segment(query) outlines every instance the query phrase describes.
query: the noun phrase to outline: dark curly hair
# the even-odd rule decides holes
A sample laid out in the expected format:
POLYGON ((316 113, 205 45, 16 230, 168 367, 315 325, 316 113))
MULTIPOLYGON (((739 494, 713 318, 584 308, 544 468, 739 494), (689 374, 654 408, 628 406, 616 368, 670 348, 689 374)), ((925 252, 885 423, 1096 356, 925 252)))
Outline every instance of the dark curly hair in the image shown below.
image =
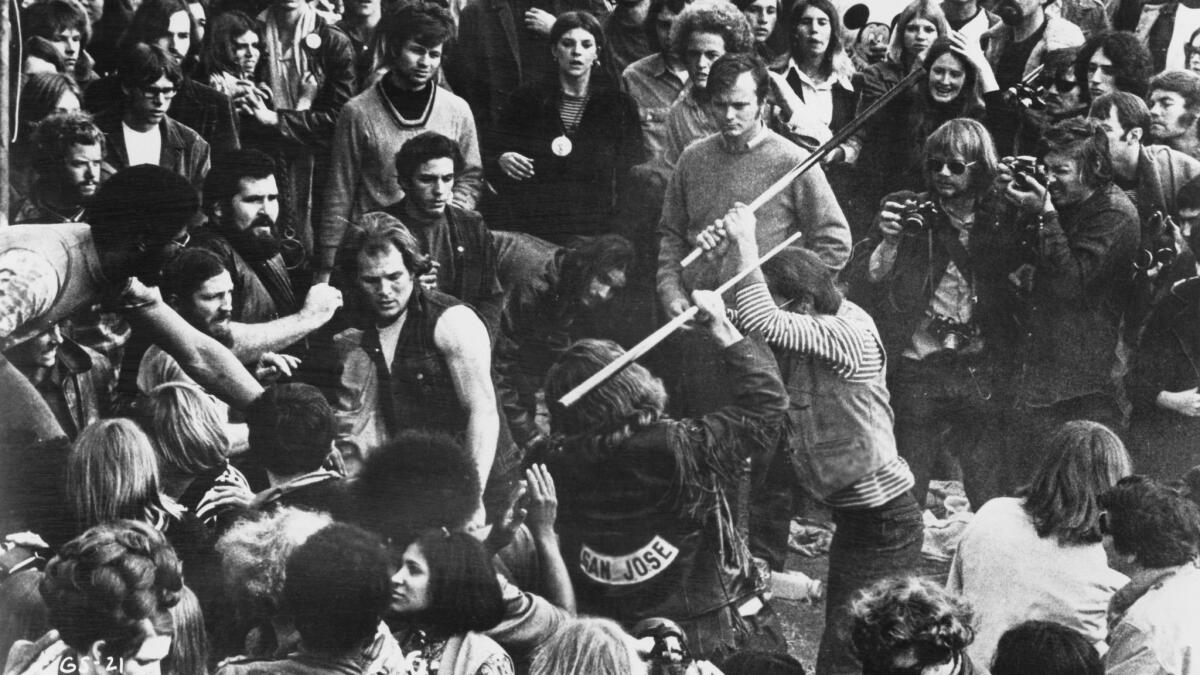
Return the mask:
POLYGON ((1200 507, 1171 488, 1144 476, 1130 476, 1119 481, 1115 487, 1101 497, 1100 504, 1106 511, 1105 533, 1111 535, 1116 552, 1127 555, 1133 555, 1139 564, 1148 568, 1162 568, 1181 565, 1195 558, 1200 551, 1200 507))
POLYGON ((866 671, 886 672, 897 655, 911 649, 922 666, 945 663, 973 641, 975 633, 972 626, 973 612, 965 602, 934 582, 915 577, 903 577, 882 580, 867 588, 851 604, 851 642, 866 671))
POLYGON ((65 545, 47 567, 39 589, 49 611, 51 625, 57 629, 68 646, 80 652, 87 652, 96 641, 105 641, 104 655, 113 658, 128 657, 137 650, 146 635, 140 622, 150 619, 157 635, 171 635, 173 631, 169 610, 177 602, 183 587, 181 563, 161 532, 140 521, 119 520, 94 526, 65 545))
POLYGON ((285 475, 318 470, 331 449, 336 433, 335 413, 325 397, 315 386, 301 383, 282 383, 269 386, 244 412, 249 434, 250 452, 261 461, 267 470, 285 475))
POLYGON ((1105 55, 1113 63, 1114 81, 1118 89, 1143 97, 1148 93, 1147 85, 1154 72, 1151 55, 1147 47, 1133 33, 1125 31, 1107 31, 1092 36, 1080 50, 1075 63, 1076 79, 1081 88, 1082 95, 1089 103, 1091 99, 1088 68, 1090 60, 1097 51, 1103 49, 1105 55))
POLYGON ((353 488, 358 523, 395 542, 408 541, 426 529, 444 527, 455 530, 465 525, 473 513, 482 487, 474 459, 463 445, 447 434, 416 430, 405 430, 370 453, 353 488))
POLYGON ((41 176, 59 175, 65 159, 74 145, 99 145, 102 157, 106 146, 106 137, 93 122, 91 115, 84 112, 53 113, 36 126, 30 139, 33 149, 33 165, 41 176))
POLYGON ((380 537, 354 526, 335 522, 313 534, 293 552, 287 561, 283 593, 286 611, 290 612, 305 648, 343 652, 360 647, 372 638, 390 600, 390 575, 387 550, 380 537))

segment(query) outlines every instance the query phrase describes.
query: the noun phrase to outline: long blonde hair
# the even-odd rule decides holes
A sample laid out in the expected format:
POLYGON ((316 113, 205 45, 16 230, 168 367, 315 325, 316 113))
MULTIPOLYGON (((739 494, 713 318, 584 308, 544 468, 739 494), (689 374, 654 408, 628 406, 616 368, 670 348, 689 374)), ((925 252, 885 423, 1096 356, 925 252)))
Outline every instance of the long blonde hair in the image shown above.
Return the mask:
POLYGON ((76 440, 67 459, 66 488, 77 523, 83 528, 122 519, 146 521, 148 510, 160 507, 158 466, 153 448, 148 437, 132 420, 121 418, 99 420, 84 429, 76 440))
POLYGON ((904 35, 907 25, 914 20, 921 19, 928 21, 934 25, 937 30, 939 38, 947 36, 951 31, 949 24, 939 4, 931 0, 914 0, 897 15, 894 20, 888 54, 889 58, 907 69, 912 67, 913 63, 906 63, 904 52, 904 35))

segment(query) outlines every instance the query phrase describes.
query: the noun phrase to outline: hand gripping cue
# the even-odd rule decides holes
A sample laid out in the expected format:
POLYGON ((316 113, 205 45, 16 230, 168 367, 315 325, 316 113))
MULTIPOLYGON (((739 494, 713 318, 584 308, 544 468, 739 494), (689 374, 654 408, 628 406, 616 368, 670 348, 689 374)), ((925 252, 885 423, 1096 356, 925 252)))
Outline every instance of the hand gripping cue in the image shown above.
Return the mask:
MULTIPOLYGON (((925 71, 919 68, 914 70, 839 130, 825 143, 815 150, 749 204, 749 208, 753 213, 785 189, 798 177, 817 164, 828 154, 839 146, 865 124, 867 120, 918 81, 925 71)), ((681 262, 681 267, 686 268, 700 258, 704 251, 699 247, 695 247, 681 262)))
MULTIPOLYGON (((557 401, 564 407, 570 407, 585 395, 635 360, 648 352, 660 342, 695 316, 700 308, 693 305, 637 344, 628 351, 610 363, 565 394, 557 401)), ((761 256, 754 265, 739 272, 715 289, 715 293, 722 294, 731 289, 738 283, 767 261, 801 238, 803 232, 795 232, 779 244, 761 256)))
MULTIPOLYGON (((831 139, 814 151, 749 204, 751 211, 755 211, 793 182, 796 178, 815 165, 826 155, 852 135, 873 115, 914 84, 925 74, 923 69, 915 69, 831 137, 831 139)), ((672 333, 693 318, 698 311, 698 307, 693 306, 658 329, 629 350, 578 385, 559 399, 558 403, 564 407, 569 407, 625 367, 648 352, 672 333)), ((723 294, 763 264, 793 243, 800 239, 802 232, 795 232, 778 245, 761 256, 753 266, 741 271, 715 289, 718 294, 723 294)), ((686 268, 704 253, 698 246, 681 263, 686 268)))

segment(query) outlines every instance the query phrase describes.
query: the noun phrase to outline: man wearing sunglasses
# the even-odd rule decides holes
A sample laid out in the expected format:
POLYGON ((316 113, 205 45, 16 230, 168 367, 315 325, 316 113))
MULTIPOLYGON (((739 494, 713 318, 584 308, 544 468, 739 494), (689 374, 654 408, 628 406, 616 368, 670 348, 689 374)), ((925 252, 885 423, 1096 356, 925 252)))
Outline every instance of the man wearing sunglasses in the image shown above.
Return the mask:
POLYGON ((999 493, 988 483, 989 467, 971 463, 999 412, 1000 348, 990 330, 998 321, 994 290, 1004 275, 994 267, 1002 257, 984 229, 977 227, 997 164, 991 135, 977 121, 961 119, 945 123, 929 136, 925 146, 927 192, 902 191, 886 196, 868 239, 869 259, 858 257, 850 270, 852 299, 865 304, 875 318, 889 356, 888 385, 896 418, 895 433, 899 454, 906 459, 915 477, 914 496, 922 503, 940 452, 949 451, 960 456, 968 495, 977 504, 999 493))
POLYGON ((1118 430, 1124 426, 1122 398, 1112 375, 1118 371, 1117 351, 1131 287, 1130 272, 1140 237, 1137 209, 1114 181, 1106 134, 1085 120, 1067 120, 1048 129, 1043 138, 1047 150, 1041 160, 1046 170, 1043 178, 1015 161, 1004 162, 997 174, 995 187, 1014 212, 997 213, 997 229, 1020 242, 1021 257, 1006 264, 1014 301, 1012 310, 1021 327, 1011 353, 1015 355, 1014 399, 1007 424, 1009 451, 1004 467, 1008 488, 1027 481, 1037 462, 1038 439, 1068 420, 1093 420, 1118 430))

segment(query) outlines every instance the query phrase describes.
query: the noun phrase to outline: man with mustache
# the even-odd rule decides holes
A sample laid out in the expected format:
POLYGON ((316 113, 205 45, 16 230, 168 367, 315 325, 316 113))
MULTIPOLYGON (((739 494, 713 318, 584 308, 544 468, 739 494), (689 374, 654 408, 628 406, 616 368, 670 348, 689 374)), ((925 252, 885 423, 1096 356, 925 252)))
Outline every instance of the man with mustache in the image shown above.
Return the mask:
POLYGON ((1058 16, 1047 15, 1040 0, 1003 0, 993 9, 1001 17, 1001 23, 984 33, 983 42, 986 46, 986 55, 994 70, 1000 88, 1005 89, 1015 84, 1041 64, 1044 56, 1048 51, 1081 46, 1084 42, 1083 32, 1074 24, 1058 16))
POLYGON ((1083 120, 1067 120, 1047 129, 1043 139, 1047 151, 1042 158, 1047 174, 1043 179, 1009 161, 1000 166, 994 185, 1016 212, 997 214, 999 229, 1023 240, 1028 257, 1010 262, 1008 278, 1021 301, 1013 308, 1022 327, 1014 348, 1016 373, 1007 436, 1009 440, 1008 487, 1022 484, 1032 473, 1041 439, 1051 429, 1075 418, 1096 421, 1119 430, 1123 425, 1121 395, 1114 381, 1120 328, 1130 290, 1130 270, 1139 239, 1137 209, 1114 181, 1106 134, 1083 120))
POLYGON ((210 250, 221 259, 233 282, 233 315, 236 320, 251 323, 265 322, 294 313, 297 309, 296 297, 281 250, 282 245, 277 228, 280 209, 276 162, 269 156, 257 150, 241 150, 221 157, 206 178, 203 194, 208 224, 195 233, 194 245, 210 250))
POLYGON ((1150 124, 1149 135, 1155 141, 1200 160, 1200 134, 1197 127, 1197 120, 1200 116, 1200 76, 1190 71, 1175 70, 1158 74, 1150 82, 1148 101, 1150 112, 1150 124))
POLYGON ((95 195, 101 181, 105 139, 103 134, 85 113, 54 114, 38 125, 32 137, 32 159, 37 176, 28 195, 14 205, 11 221, 15 223, 52 223, 79 222, 84 220, 86 203, 95 195))

